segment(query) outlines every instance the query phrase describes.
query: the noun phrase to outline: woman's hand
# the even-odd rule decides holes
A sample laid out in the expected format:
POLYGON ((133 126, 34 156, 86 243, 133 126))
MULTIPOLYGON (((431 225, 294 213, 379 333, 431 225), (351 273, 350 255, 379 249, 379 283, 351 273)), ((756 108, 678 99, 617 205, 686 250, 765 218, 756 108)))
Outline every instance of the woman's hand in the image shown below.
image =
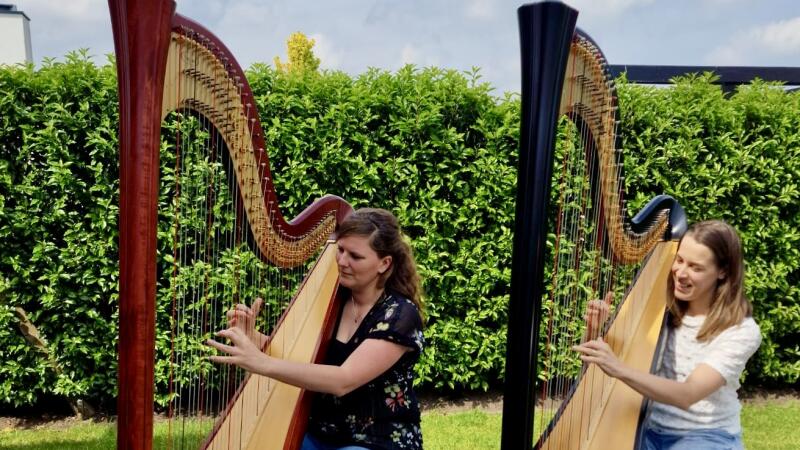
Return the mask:
POLYGON ((233 309, 229 310, 226 314, 228 320, 227 324, 229 328, 236 328, 242 331, 259 349, 263 349, 264 345, 268 339, 267 337, 255 329, 255 323, 264 302, 261 298, 257 298, 250 307, 244 304, 237 304, 233 309))
POLYGON ((610 314, 610 306, 613 301, 613 292, 609 291, 603 300, 593 300, 588 303, 584 319, 586 323, 586 331, 584 340, 586 341, 598 338, 601 331, 610 314))
POLYGON ((616 378, 622 376, 625 366, 616 356, 610 347, 601 337, 597 339, 588 341, 580 345, 574 346, 571 348, 581 354, 581 360, 587 363, 594 363, 609 376, 616 378))
POLYGON ((210 346, 220 351, 228 354, 228 356, 210 356, 209 358, 212 362, 224 364, 230 364, 238 366, 250 372, 265 373, 265 366, 268 362, 269 357, 262 352, 240 327, 235 326, 215 333, 216 336, 229 339, 232 345, 228 345, 209 339, 205 342, 210 346))

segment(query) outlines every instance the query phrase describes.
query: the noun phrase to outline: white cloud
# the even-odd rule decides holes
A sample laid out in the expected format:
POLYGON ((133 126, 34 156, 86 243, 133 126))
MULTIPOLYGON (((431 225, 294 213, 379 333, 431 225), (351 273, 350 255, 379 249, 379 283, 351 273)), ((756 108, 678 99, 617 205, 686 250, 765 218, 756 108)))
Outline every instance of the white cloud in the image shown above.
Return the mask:
POLYGON ((80 0, 70 1, 48 0, 17 0, 12 3, 16 4, 18 10, 23 11, 30 20, 31 39, 34 62, 39 63, 44 57, 61 59, 67 52, 83 48, 89 49, 89 54, 97 57, 96 61, 101 63, 106 62, 102 55, 113 52, 113 40, 111 36, 110 16, 107 2, 100 0, 80 0))
POLYGON ((602 18, 613 18, 618 16, 630 9, 644 5, 651 4, 655 0, 564 0, 565 3, 579 11, 581 15, 585 17, 602 18))
POLYGON ((753 61, 766 56, 775 56, 800 55, 800 16, 793 18, 779 21, 760 26, 754 27, 734 35, 723 45, 716 48, 706 56, 706 63, 720 65, 736 65, 749 64, 753 61))
POLYGON ((324 69, 336 69, 340 68, 343 55, 342 51, 337 50, 334 46, 332 40, 324 34, 317 33, 309 36, 309 38, 315 41, 312 51, 320 60, 320 67, 324 69))
POLYGON ((477 19, 492 19, 495 15, 495 0, 471 0, 467 2, 465 13, 467 17, 477 19))
POLYGON ((769 24, 763 27, 753 29, 750 33, 755 40, 766 49, 778 54, 793 54, 800 53, 800 16, 797 17, 769 24))
POLYGON ((50 21, 63 20, 71 23, 80 22, 95 22, 99 20, 109 20, 109 14, 107 2, 100 0, 73 0, 69 1, 57 0, 17 0, 12 2, 16 4, 18 10, 22 10, 30 17, 32 21, 38 16, 48 17, 50 21))
MULTIPOLYGON (((218 25, 221 29, 239 32, 252 26, 257 30, 267 27, 276 22, 277 18, 273 5, 268 2, 263 2, 250 0, 246 1, 232 2, 228 7, 223 9, 221 19, 218 25)), ((205 26, 210 26, 213 24, 209 23, 205 26)))
POLYGON ((709 4, 712 6, 726 5, 731 4, 738 3, 742 3, 749 0, 702 0, 703 2, 704 3, 709 4))
POLYGON ((710 52, 705 58, 706 63, 710 65, 720 66, 733 65, 733 66, 740 65, 746 65, 746 56, 737 48, 729 45, 725 46, 719 47, 710 52))
POLYGON ((275 35, 279 14, 276 10, 276 5, 269 2, 261 2, 253 0, 244 0, 226 3, 212 2, 207 5, 207 9, 199 8, 200 2, 191 5, 194 10, 187 9, 183 14, 199 23, 220 39, 223 44, 228 47, 236 61, 245 69, 255 62, 271 64, 273 57, 279 55, 283 56, 285 52, 285 43, 288 33, 284 36, 275 35))
POLYGON ((420 52, 414 46, 410 44, 406 44, 401 51, 401 65, 412 64, 420 64, 420 52))
POLYGON ((404 46, 401 51, 400 61, 401 65, 412 64, 423 67, 434 66, 439 66, 439 57, 429 52, 424 52, 418 47, 409 43, 404 46))

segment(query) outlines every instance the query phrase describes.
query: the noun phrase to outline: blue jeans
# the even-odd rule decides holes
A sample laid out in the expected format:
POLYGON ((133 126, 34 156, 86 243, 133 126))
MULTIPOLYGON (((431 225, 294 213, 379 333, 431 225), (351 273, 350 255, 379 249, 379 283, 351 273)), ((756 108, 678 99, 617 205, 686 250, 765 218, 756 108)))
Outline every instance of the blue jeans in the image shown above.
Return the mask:
POLYGON ((684 431, 666 430, 651 426, 647 427, 642 444, 641 450, 744 450, 741 434, 733 434, 721 429, 704 429, 684 431))
POLYGON ((344 447, 337 447, 324 444, 320 442, 315 438, 308 434, 306 434, 302 443, 301 450, 369 450, 364 447, 348 445, 344 447))

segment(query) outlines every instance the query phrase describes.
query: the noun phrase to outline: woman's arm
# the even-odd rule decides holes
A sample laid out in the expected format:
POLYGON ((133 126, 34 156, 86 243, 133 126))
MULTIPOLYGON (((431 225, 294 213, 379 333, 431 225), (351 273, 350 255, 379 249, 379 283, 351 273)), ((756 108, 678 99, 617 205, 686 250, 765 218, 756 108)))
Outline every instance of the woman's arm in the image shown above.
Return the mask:
POLYGON ((211 340, 207 341, 208 345, 228 354, 230 356, 210 356, 210 360, 217 363, 234 364, 250 372, 266 376, 302 388, 342 396, 376 378, 394 365, 409 348, 387 341, 376 339, 365 339, 341 366, 293 362, 269 356, 261 352, 239 327, 232 327, 217 333, 217 336, 228 338, 233 345, 227 345, 211 340))
POLYGON ((619 379, 644 396, 658 402, 668 404, 686 410, 695 403, 707 397, 726 384, 724 377, 716 370, 706 364, 700 363, 683 382, 668 379, 652 374, 639 371, 623 364, 614 354, 609 345, 601 339, 596 339, 572 348, 581 353, 581 358, 584 362, 597 364, 607 375, 619 379))

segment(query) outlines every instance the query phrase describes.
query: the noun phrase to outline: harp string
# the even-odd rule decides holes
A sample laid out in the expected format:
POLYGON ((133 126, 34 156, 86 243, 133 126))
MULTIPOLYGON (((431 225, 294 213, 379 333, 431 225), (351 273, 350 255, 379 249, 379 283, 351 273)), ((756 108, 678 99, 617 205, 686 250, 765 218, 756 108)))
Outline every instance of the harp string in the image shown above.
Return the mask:
MULTIPOLYGON (((176 360, 175 337, 177 324, 175 319, 178 311, 178 296, 177 292, 174 288, 171 293, 171 309, 170 332, 171 338, 169 358, 168 397, 168 430, 167 439, 170 444, 170 449, 173 438, 173 418, 177 412, 175 409, 175 403, 172 398, 175 388, 176 380, 174 376, 175 372, 176 360)), ((172 225, 172 261, 171 284, 174 285, 178 275, 179 266, 178 261, 178 246, 175 244, 178 240, 179 221, 180 211, 178 201, 180 190, 179 176, 180 168, 180 145, 176 143, 175 156, 176 161, 174 172, 176 180, 175 187, 175 195, 172 199, 175 204, 175 213, 172 225)), ((175 142, 180 143, 180 129, 176 127, 175 132, 175 142)), ((177 89, 180 89, 179 84, 177 89)))
MULTIPOLYGON (((186 435, 193 422, 215 416, 230 395, 230 388, 240 376, 232 373, 226 365, 215 371, 204 358, 200 344, 225 321, 224 313, 230 306, 229 302, 241 296, 242 260, 242 229, 237 212, 241 211, 241 204, 237 198, 235 183, 223 180, 224 176, 232 173, 231 158, 227 161, 227 171, 223 169, 222 152, 226 147, 221 135, 206 115, 191 107, 179 107, 173 115, 176 120, 173 145, 167 144, 161 157, 169 159, 171 150, 174 154, 174 170, 164 177, 172 180, 174 193, 172 201, 174 212, 172 247, 172 274, 170 284, 172 302, 171 323, 172 336, 170 361, 168 446, 196 446, 198 438, 186 435), (181 423, 176 427, 172 424, 175 419, 181 423)), ((198 56, 193 47, 177 46, 178 56, 175 61, 178 67, 176 73, 198 69, 198 56)), ((180 99, 183 94, 182 77, 176 76, 173 84, 180 99)), ((197 91, 187 97, 196 98, 197 91)))

